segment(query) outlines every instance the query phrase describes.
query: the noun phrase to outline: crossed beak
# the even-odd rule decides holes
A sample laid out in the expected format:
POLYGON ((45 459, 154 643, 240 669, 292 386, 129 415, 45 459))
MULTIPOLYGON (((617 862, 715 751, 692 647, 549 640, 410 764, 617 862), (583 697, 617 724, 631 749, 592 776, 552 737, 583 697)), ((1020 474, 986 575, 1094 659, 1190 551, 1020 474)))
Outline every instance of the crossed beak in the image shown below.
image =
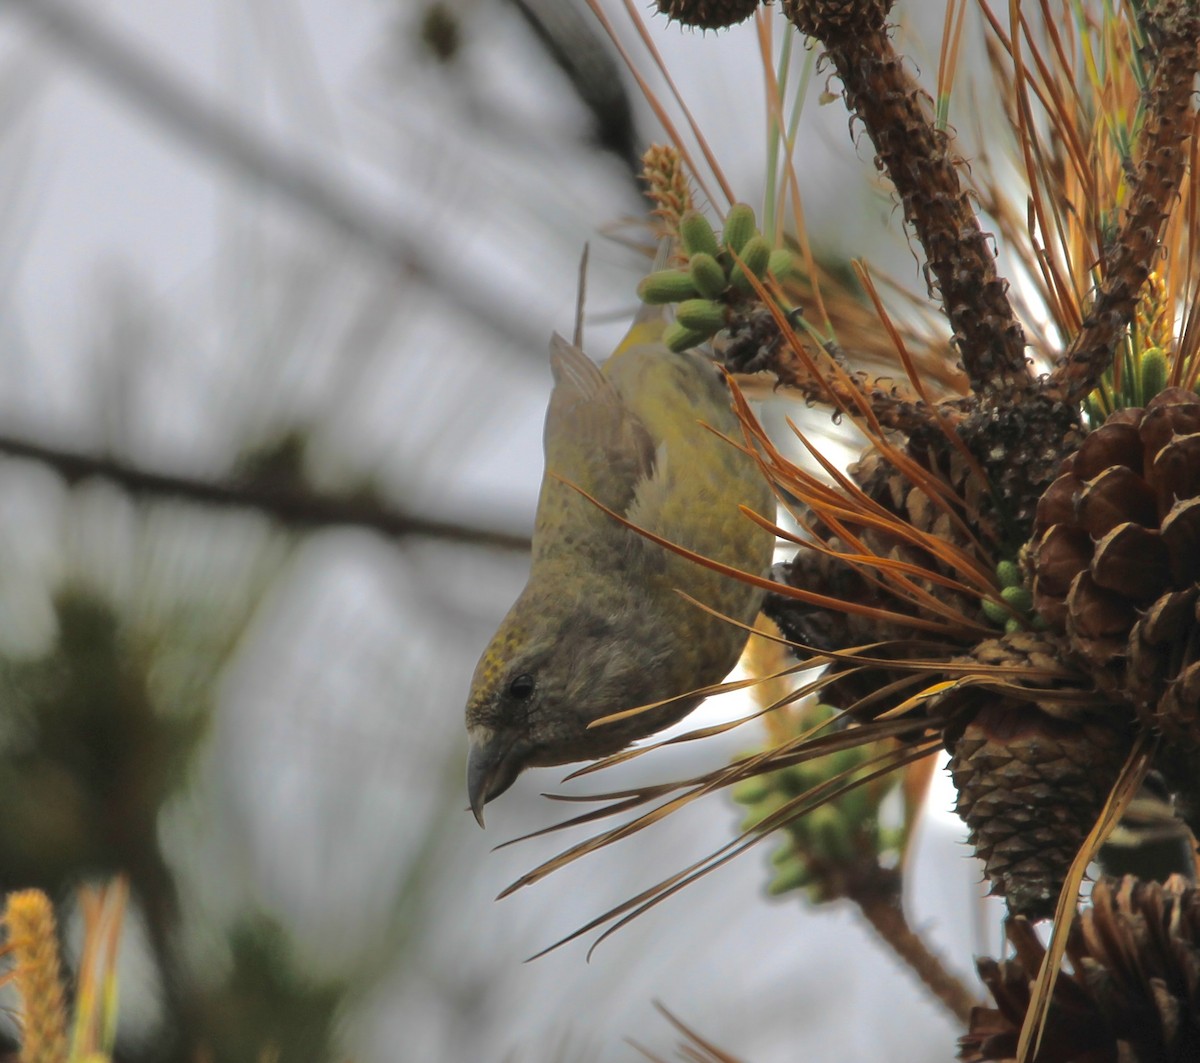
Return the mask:
POLYGON ((485 804, 509 788, 526 765, 530 751, 516 736, 499 733, 479 727, 470 729, 467 780, 470 807, 480 827, 485 827, 483 811, 485 804))

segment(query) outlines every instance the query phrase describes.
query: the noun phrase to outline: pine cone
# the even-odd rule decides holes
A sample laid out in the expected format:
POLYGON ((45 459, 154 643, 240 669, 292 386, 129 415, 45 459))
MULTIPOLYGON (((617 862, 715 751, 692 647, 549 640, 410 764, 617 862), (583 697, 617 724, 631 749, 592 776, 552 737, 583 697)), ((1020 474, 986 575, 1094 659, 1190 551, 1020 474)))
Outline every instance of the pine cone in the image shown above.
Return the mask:
MULTIPOLYGON (((868 497, 902 519, 913 529, 932 535, 969 553, 973 552, 975 545, 961 530, 961 526, 944 507, 937 504, 873 445, 864 451, 857 462, 848 467, 848 472, 868 497)), ((906 445, 893 440, 918 465, 950 487, 954 497, 959 500, 959 511, 965 522, 986 536, 993 530, 981 515, 987 503, 986 485, 958 451, 944 445, 923 447, 913 441, 906 445)), ((926 552, 867 526, 862 537, 881 556, 901 557, 934 570, 944 570, 944 566, 926 552)), ((940 593, 946 600, 959 607, 966 607, 967 599, 951 595, 936 583, 923 584, 933 593, 940 593)))
POLYGON ((1138 620, 1130 634, 1127 671, 1130 691, 1152 725, 1188 752, 1193 753, 1200 749, 1200 645, 1200 587, 1193 585, 1187 589, 1162 595, 1138 620))
MULTIPOLYGON (((790 640, 820 650, 843 650, 850 646, 896 641, 896 646, 878 645, 872 656, 905 659, 914 652, 906 646, 913 632, 902 624, 885 624, 876 617, 804 603, 778 595, 769 595, 763 609, 790 640)), ((897 522, 972 552, 974 547, 961 533, 961 526, 908 479, 879 449, 871 445, 846 472, 868 499, 897 517, 897 522)), ((801 549, 792 561, 775 567, 775 581, 816 591, 832 599, 857 602, 902 615, 917 612, 912 603, 893 594, 838 557, 820 551, 801 549)), ((975 475, 956 452, 916 449, 896 435, 892 444, 951 486, 962 502, 962 512, 974 523, 984 492, 975 475)), ((865 521, 861 526, 846 518, 861 543, 872 554, 950 576, 955 574, 945 563, 907 538, 865 521)), ((822 691, 822 698, 843 710, 879 691, 906 672, 833 664, 830 672, 844 671, 847 675, 822 691)), ((944 584, 913 576, 914 583, 968 616, 979 612, 978 601, 947 588, 944 584)), ((793 507, 830 548, 856 554, 861 547, 848 545, 812 513, 797 505, 793 507)), ((866 718, 887 705, 876 700, 856 714, 866 718)), ((957 652, 961 646, 949 646, 947 653, 957 652)))
MULTIPOLYGON (((1059 975, 1037 1063, 1180 1063, 1200 1059, 1200 895, 1178 875, 1164 883, 1143 883, 1131 877, 1100 880, 1094 888, 1090 905, 1073 924, 1067 950, 1072 972, 1059 975)), ((959 1059, 973 1063, 1011 1060, 1045 951, 1028 922, 1013 919, 1006 928, 1016 956, 1000 962, 985 958, 978 961, 979 974, 995 998, 996 1008, 977 1008, 972 1015, 969 1032, 960 1039, 959 1059)))
POLYGON ((1197 599, 1200 576, 1200 398, 1193 392, 1174 387, 1160 393, 1144 408, 1120 409, 1086 438, 1039 501, 1030 553, 1035 607, 1046 623, 1068 634, 1072 649, 1096 668, 1096 681, 1123 698, 1132 698, 1144 720, 1192 750, 1200 748, 1200 616, 1197 599))
MULTIPOLYGON (((896 517, 898 523, 955 545, 969 554, 974 547, 944 507, 937 505, 877 448, 871 445, 846 472, 866 497, 896 517)), ((824 649, 843 649, 849 645, 879 642, 885 638, 905 638, 912 634, 906 627, 884 628, 877 618, 798 604, 787 599, 768 604, 768 612, 784 631, 808 632, 806 643, 824 649)), ((815 551, 802 550, 779 575, 780 581, 815 590, 832 598, 866 603, 901 614, 914 612, 913 606, 864 579, 856 570, 838 558, 815 551)), ((969 523, 976 523, 984 492, 975 475, 956 452, 924 452, 908 446, 908 456, 948 484, 960 499, 969 523)), ((907 538, 865 521, 860 525, 843 516, 865 547, 874 555, 951 576, 956 574, 942 562, 907 538)), ((978 612, 978 602, 935 581, 914 578, 915 584, 968 615, 978 612)), ((810 512, 805 514, 808 524, 831 548, 858 553, 810 512)), ((900 450, 907 446, 898 436, 892 441, 900 450)))
POLYGON ((883 25, 887 14, 891 7, 892 0, 783 0, 783 11, 802 33, 828 43, 845 35, 862 34, 879 30, 883 25))
POLYGON ((951 754, 950 769, 958 794, 957 811, 969 827, 969 837, 994 893, 1005 897, 1011 913, 1037 919, 1052 915, 1066 872, 1096 820, 1128 752, 1131 737, 1129 721, 1087 695, 1086 680, 1061 663, 1065 655, 1063 637, 1028 631, 985 642, 955 664, 978 670, 934 701, 932 712, 946 715, 945 742, 951 754))
POLYGON ((744 21, 752 16, 760 5, 761 0, 657 0, 658 10, 672 20, 694 28, 707 29, 724 28, 744 21))

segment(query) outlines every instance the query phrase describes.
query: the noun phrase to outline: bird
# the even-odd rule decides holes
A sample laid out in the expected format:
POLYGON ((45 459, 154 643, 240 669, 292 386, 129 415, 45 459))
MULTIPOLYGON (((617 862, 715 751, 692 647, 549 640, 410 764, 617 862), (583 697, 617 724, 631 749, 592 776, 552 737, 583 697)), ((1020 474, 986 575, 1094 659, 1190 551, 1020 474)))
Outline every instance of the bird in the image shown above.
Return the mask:
POLYGON ((754 576, 767 575, 776 536, 739 507, 773 520, 775 497, 742 431, 725 378, 712 360, 697 348, 676 354, 662 342, 668 322, 661 306, 643 306, 626 336, 601 366, 556 333, 549 344, 553 384, 543 431, 544 471, 537 505, 529 579, 483 653, 472 678, 466 709, 469 805, 482 828, 484 805, 508 789, 523 769, 603 758, 678 721, 705 699, 698 691, 724 680, 741 655, 752 623, 764 597, 760 587, 701 565, 638 532, 644 530, 687 550, 754 576), (610 723, 597 720, 641 706, 651 707, 610 723))

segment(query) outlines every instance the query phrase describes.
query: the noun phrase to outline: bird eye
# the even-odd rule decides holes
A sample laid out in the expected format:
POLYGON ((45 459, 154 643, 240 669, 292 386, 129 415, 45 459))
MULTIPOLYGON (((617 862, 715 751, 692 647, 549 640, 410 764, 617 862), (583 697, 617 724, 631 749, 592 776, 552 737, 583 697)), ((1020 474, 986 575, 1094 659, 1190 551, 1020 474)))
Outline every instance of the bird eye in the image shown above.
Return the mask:
POLYGON ((520 701, 528 700, 533 695, 536 683, 533 676, 527 673, 523 673, 513 678, 510 682, 508 688, 509 696, 520 701))

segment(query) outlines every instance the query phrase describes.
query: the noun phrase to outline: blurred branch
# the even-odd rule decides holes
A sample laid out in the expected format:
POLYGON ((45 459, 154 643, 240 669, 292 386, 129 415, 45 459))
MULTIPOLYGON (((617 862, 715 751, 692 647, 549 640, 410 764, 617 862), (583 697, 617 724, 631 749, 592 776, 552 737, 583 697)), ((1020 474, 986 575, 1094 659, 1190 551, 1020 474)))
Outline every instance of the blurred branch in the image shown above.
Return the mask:
POLYGON ((863 916, 879 937, 919 979, 927 990, 958 1020, 964 1024, 969 1022, 972 1010, 979 1004, 979 1000, 963 981, 947 969, 940 958, 910 925, 898 897, 872 896, 853 898, 863 916))
POLYGON ((518 551, 528 551, 530 538, 515 533, 410 515, 383 505, 369 494, 333 496, 289 485, 281 487, 266 483, 213 481, 145 470, 111 457, 92 455, 0 434, 0 454, 42 463, 53 468, 70 484, 95 476, 116 484, 135 496, 159 496, 205 505, 258 510, 289 526, 307 528, 343 525, 368 528, 391 537, 418 537, 518 551))
POLYGON ((170 71, 102 25, 90 11, 75 3, 58 0, 7 0, 6 9, 19 12, 61 50, 128 103, 206 157, 244 178, 264 185, 301 212, 318 219, 371 252, 408 279, 419 281, 445 293, 495 336, 517 346, 529 346, 529 317, 509 307, 502 297, 484 298, 477 293, 488 290, 488 282, 482 277, 465 278, 462 256, 451 256, 446 266, 429 254, 428 237, 410 229, 386 207, 369 201, 365 193, 333 168, 278 141, 232 114, 213 106, 170 71))
POLYGON ((575 93, 592 116, 597 144, 618 158, 629 171, 636 187, 640 192, 641 158, 633 112, 620 67, 611 48, 596 31, 598 24, 595 19, 587 18, 575 4, 557 0, 509 0, 538 39, 547 54, 566 77, 575 93))

